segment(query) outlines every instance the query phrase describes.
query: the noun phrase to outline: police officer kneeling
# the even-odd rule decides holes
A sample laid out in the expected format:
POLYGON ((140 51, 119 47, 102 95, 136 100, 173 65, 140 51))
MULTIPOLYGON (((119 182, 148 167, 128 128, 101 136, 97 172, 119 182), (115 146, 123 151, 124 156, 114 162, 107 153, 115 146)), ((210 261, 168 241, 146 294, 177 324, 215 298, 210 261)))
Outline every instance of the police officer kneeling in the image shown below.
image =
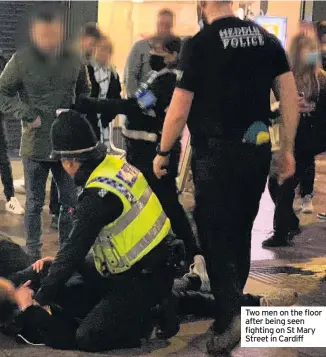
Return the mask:
POLYGON ((96 137, 88 122, 76 111, 68 111, 60 114, 53 125, 51 134, 53 147, 53 154, 60 157, 64 168, 69 175, 73 177, 78 187, 84 188, 79 195, 79 202, 74 213, 74 225, 69 237, 58 253, 49 273, 35 297, 36 302, 43 306, 51 304, 60 286, 66 282, 76 270, 80 271, 86 281, 96 293, 100 292, 99 300, 83 321, 76 331, 76 348, 88 351, 97 351, 140 346, 140 340, 151 332, 151 309, 170 295, 173 282, 174 268, 170 256, 171 227, 160 203, 149 187, 141 172, 120 158, 108 155, 105 147, 97 143, 96 137), (95 264, 88 265, 85 259, 91 248, 95 264))

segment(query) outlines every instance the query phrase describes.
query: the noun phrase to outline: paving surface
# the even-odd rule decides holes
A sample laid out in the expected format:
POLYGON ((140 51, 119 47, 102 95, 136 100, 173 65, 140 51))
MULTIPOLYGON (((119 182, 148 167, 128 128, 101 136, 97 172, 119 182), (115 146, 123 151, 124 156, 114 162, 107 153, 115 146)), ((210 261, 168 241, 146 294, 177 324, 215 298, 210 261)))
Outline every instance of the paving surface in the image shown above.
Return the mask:
MULTIPOLYGON (((309 306, 321 306, 326 304, 326 224, 316 223, 315 214, 300 216, 304 229, 301 235, 297 237, 293 247, 281 248, 271 250, 261 249, 261 243, 272 229, 272 221, 273 205, 267 192, 262 199, 260 212, 254 225, 252 247, 252 267, 246 290, 253 293, 264 293, 280 287, 292 287, 298 290, 299 296, 298 305, 309 306)), ((0 357, 59 357, 64 356, 71 357, 106 356, 110 357, 121 356, 134 356, 183 357, 187 356, 198 357, 205 357, 205 333, 210 323, 209 321, 197 321, 183 324, 180 333, 168 342, 155 342, 139 350, 128 350, 116 351, 100 354, 93 354, 69 351, 56 351, 41 347, 32 347, 17 344, 12 340, 0 335, 0 357)), ((233 352, 233 357, 326 357, 326 348, 308 348, 304 349, 284 348, 239 348, 233 352)), ((2 191, 0 201, 0 231, 12 236, 19 243, 24 244, 24 234, 23 217, 11 215, 5 212, 2 191)), ((321 156, 318 160, 315 188, 316 195, 314 199, 315 212, 326 210, 326 158, 321 156)), ((43 227, 43 255, 54 255, 57 248, 57 233, 50 229, 50 218, 47 207, 45 205, 43 227)), ((20 161, 13 161, 14 178, 19 179, 22 175, 22 167, 20 161)), ((182 202, 188 210, 193 204, 191 195, 187 194, 182 197, 182 202)), ((20 202, 24 203, 25 195, 17 195, 20 202)))

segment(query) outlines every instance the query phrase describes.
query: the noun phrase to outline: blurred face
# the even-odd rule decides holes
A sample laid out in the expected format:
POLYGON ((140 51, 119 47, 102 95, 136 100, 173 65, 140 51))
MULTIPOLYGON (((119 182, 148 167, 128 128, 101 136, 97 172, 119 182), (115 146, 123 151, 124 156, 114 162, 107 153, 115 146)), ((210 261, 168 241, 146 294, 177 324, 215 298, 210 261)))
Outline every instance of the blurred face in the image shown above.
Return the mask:
POLYGON ((164 60, 164 61, 167 65, 175 63, 177 60, 177 56, 178 56, 177 52, 171 53, 173 54, 166 52, 166 54, 164 60))
POLYGON ((47 53, 54 53, 59 48, 63 41, 64 35, 63 22, 59 19, 51 22, 41 21, 36 21, 32 24, 31 29, 31 37, 32 41, 37 48, 42 52, 47 53))
POLYGON ((105 65, 110 62, 111 56, 112 55, 111 51, 111 47, 108 41, 106 40, 101 40, 103 41, 99 41, 96 47, 95 55, 95 59, 97 63, 101 65, 105 65))
POLYGON ((299 60, 303 67, 313 67, 317 66, 319 59, 319 53, 315 47, 311 45, 307 45, 302 48, 299 54, 299 60))
POLYGON ((86 58, 90 58, 93 56, 96 49, 97 43, 98 40, 96 38, 89 36, 82 36, 81 39, 81 44, 82 50, 86 57, 86 58))
POLYGON ((61 161, 64 169, 68 174, 70 176, 73 178, 74 178, 76 174, 80 167, 80 163, 74 159, 62 159, 61 161))
POLYGON ((157 19, 157 34, 160 35, 167 35, 172 33, 173 25, 173 17, 169 15, 159 15, 157 19))
POLYGON ((326 34, 322 36, 321 41, 321 45, 324 50, 326 47, 326 34))
POLYGON ((176 62, 177 58, 177 51, 172 54, 164 50, 160 44, 157 44, 152 46, 150 61, 151 68, 156 71, 160 71, 168 65, 176 62))
POLYGON ((14 298, 15 288, 13 284, 9 281, 3 278, 0 278, 0 295, 2 296, 6 296, 12 298, 14 298))

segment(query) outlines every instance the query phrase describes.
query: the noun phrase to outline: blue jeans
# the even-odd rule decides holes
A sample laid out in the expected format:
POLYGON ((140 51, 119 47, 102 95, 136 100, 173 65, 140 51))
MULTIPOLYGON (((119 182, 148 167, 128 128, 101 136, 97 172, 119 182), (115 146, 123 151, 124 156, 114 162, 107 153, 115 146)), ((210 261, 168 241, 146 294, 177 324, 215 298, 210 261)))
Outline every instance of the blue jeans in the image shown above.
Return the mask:
POLYGON ((77 196, 76 187, 72 178, 66 173, 62 167, 61 162, 56 162, 36 161, 24 157, 23 161, 25 181, 26 197, 26 208, 25 219, 26 241, 27 253, 34 262, 41 257, 41 250, 42 246, 41 237, 42 232, 41 227, 41 216, 45 199, 46 189, 46 183, 50 169, 58 189, 59 198, 61 205, 59 220, 59 234, 60 246, 66 240, 72 227, 72 218, 71 209, 75 207, 77 202, 77 196))

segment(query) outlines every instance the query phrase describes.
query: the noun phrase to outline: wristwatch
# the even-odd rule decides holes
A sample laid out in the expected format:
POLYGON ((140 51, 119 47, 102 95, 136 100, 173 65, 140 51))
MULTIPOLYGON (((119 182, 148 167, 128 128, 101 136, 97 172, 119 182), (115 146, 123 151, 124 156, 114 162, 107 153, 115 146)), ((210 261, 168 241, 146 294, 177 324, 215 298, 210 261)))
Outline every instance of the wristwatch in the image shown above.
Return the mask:
POLYGON ((163 151, 161 151, 161 149, 160 144, 158 144, 156 150, 157 155, 164 157, 166 157, 170 155, 170 150, 165 152, 163 151))

